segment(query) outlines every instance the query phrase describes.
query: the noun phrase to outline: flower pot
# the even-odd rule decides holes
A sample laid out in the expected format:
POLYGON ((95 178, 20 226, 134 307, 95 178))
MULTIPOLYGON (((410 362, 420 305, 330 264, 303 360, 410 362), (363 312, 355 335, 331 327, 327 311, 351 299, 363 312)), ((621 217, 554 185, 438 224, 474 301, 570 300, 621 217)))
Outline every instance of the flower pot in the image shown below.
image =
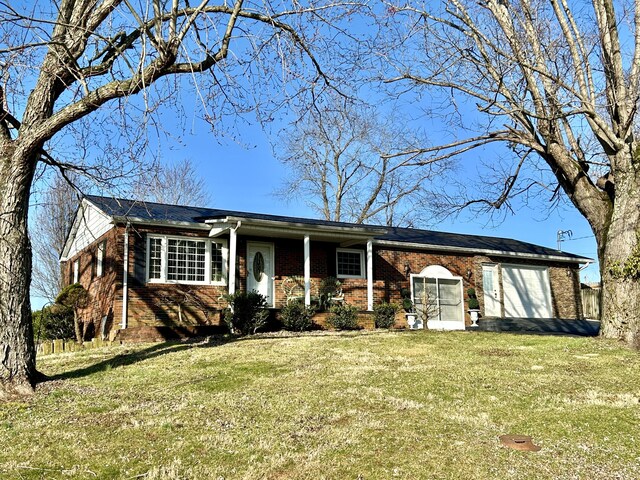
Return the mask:
POLYGON ((473 327, 477 327, 478 326, 477 322, 479 318, 479 314, 480 310, 478 309, 469 309, 468 311, 472 322, 471 326, 473 327))
POLYGON ((418 320, 417 313, 413 312, 409 312, 404 314, 406 315, 407 323, 410 329, 420 329, 424 328, 424 327, 422 323, 419 319, 418 320))

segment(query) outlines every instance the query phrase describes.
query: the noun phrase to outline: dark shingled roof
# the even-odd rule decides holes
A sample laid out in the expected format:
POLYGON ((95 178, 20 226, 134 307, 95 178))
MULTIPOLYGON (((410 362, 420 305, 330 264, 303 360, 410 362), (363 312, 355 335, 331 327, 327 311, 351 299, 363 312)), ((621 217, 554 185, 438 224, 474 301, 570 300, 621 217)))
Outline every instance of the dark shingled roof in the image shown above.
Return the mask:
POLYGON ((306 225, 322 225, 340 227, 351 226, 361 228, 387 228, 373 226, 302 218, 253 213, 198 207, 162 204, 158 203, 133 200, 117 199, 106 197, 87 195, 86 198, 103 211, 112 216, 137 218, 146 221, 203 223, 207 220, 224 218, 228 216, 281 222, 296 223, 306 225))
POLYGON ((375 235, 376 240, 429 245, 479 251, 486 250, 519 254, 552 256, 578 261, 585 261, 584 257, 529 243, 511 239, 496 237, 451 233, 429 230, 346 223, 303 218, 251 213, 198 207, 162 204, 89 195, 87 199, 107 214, 112 216, 136 218, 144 221, 171 222, 202 223, 206 220, 224 218, 228 216, 236 216, 250 219, 292 223, 314 226, 371 228, 378 230, 383 229, 388 232, 383 235, 375 235))
POLYGON ((429 230, 423 230, 407 228, 389 228, 388 233, 376 239, 410 243, 415 243, 466 249, 499 251, 513 253, 523 253, 531 255, 539 255, 554 256, 575 259, 586 259, 580 256, 550 248, 512 239, 496 237, 452 233, 429 230))

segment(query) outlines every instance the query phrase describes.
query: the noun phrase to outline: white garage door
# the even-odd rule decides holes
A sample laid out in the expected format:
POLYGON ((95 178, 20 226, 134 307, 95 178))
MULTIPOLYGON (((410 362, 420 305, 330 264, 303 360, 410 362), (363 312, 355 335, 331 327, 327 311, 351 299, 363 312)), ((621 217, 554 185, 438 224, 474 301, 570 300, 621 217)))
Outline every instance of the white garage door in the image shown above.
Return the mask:
POLYGON ((539 267, 508 265, 502 265, 505 316, 523 318, 552 318, 550 285, 548 275, 548 269, 544 267, 539 267))

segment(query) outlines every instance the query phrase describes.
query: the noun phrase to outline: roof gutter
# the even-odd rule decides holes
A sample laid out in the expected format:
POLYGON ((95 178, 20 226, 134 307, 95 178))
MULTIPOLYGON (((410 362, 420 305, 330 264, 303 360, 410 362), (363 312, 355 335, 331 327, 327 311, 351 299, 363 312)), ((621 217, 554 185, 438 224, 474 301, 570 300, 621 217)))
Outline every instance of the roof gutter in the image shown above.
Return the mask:
POLYGON ((556 261, 559 262, 580 264, 593 262, 593 259, 582 257, 570 257, 551 255, 525 253, 521 252, 514 252, 486 249, 476 249, 464 247, 447 246, 407 242, 402 242, 386 240, 374 240, 374 245, 393 247, 400 247, 427 250, 432 250, 456 253, 481 254, 512 258, 538 260, 556 261))
POLYGON ((162 221, 145 219, 137 217, 123 216, 117 216, 111 215, 114 224, 121 223, 125 224, 128 223, 133 223, 151 226, 156 226, 160 227, 165 226, 182 227, 186 227, 194 229, 209 230, 210 227, 200 222, 173 221, 167 220, 162 221))
POLYGON ((220 231, 212 232, 213 228, 218 225, 226 230, 228 226, 241 224, 245 228, 258 228, 285 229, 303 234, 310 233, 329 235, 339 233, 353 237, 360 237, 364 239, 374 237, 373 244, 379 246, 411 248, 422 250, 431 250, 455 253, 481 254, 520 259, 542 260, 578 264, 591 264, 595 260, 585 257, 571 257, 485 249, 480 249, 409 242, 375 239, 375 236, 384 235, 389 231, 385 228, 353 225, 345 226, 335 226, 250 218, 241 216, 227 216, 223 218, 205 220, 204 223, 198 222, 174 221, 168 220, 162 221, 126 216, 116 216, 112 215, 113 223, 133 223, 154 226, 186 227, 194 229, 210 231, 213 236, 220 235, 220 231))
POLYGON ((360 226, 336 226, 312 224, 271 220, 258 219, 235 216, 228 216, 222 219, 214 219, 206 220, 205 224, 209 225, 222 224, 237 224, 237 222, 242 222, 243 227, 285 228, 291 230, 303 232, 312 232, 341 233, 360 236, 367 238, 377 235, 383 235, 387 233, 387 229, 383 228, 360 226))

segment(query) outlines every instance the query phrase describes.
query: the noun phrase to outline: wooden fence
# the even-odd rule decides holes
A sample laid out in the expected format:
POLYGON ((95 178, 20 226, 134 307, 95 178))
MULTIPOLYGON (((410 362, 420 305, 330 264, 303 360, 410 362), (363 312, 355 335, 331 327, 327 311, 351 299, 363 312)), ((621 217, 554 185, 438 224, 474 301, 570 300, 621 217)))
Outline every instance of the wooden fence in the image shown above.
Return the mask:
POLYGON ((110 346, 113 342, 103 340, 94 338, 92 341, 86 341, 82 344, 78 344, 73 340, 69 339, 65 340, 61 339, 41 342, 36 347, 36 355, 46 355, 56 353, 71 352, 97 348, 105 346, 110 346))
POLYGON ((588 319, 600 320, 600 302, 601 288, 585 288, 581 290, 581 295, 583 311, 584 317, 588 319))

